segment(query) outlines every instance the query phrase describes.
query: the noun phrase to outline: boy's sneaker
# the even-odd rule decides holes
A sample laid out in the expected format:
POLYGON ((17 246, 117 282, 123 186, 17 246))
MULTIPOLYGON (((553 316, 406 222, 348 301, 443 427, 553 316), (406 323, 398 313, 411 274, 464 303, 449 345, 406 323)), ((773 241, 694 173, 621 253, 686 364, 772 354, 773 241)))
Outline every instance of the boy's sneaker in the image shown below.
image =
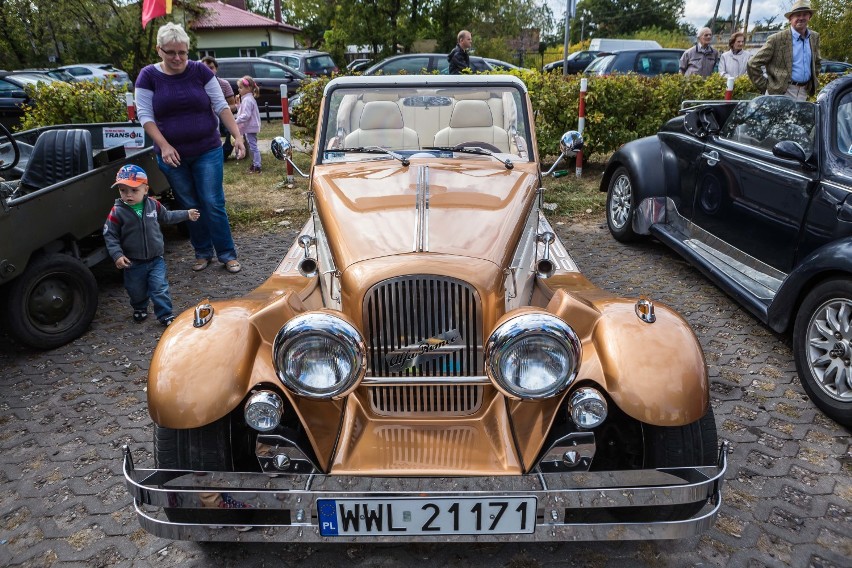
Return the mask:
POLYGON ((176 316, 172 315, 168 315, 159 320, 162 325, 166 327, 168 327, 176 318, 176 316))
POLYGON ((147 312, 145 311, 134 311, 133 314, 133 319, 135 323, 141 323, 145 321, 148 316, 147 312))

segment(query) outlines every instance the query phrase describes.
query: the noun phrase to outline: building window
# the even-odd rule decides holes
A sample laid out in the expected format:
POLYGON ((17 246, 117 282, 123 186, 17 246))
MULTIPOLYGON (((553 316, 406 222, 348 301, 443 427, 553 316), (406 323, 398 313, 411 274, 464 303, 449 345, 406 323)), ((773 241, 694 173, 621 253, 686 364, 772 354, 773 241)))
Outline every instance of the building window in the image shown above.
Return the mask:
POLYGON ((215 55, 215 50, 198 50, 198 58, 199 60, 203 58, 208 56, 213 57, 215 58, 216 54, 215 55))
POLYGON ((253 48, 241 48, 239 51, 240 57, 257 57, 257 50, 253 48))

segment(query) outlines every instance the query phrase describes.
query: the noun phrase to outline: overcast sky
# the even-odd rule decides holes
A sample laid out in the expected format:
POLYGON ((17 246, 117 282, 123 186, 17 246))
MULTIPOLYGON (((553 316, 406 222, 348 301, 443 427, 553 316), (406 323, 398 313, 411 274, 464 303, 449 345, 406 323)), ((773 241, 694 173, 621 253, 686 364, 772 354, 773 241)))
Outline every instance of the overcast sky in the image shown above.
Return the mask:
MULTIPOLYGON (((784 21, 783 15, 792 4, 794 0, 753 0, 749 17, 749 29, 753 28, 755 22, 764 20, 768 17, 776 16, 775 23, 784 21)), ((711 19, 716 3, 712 0, 685 0, 684 20, 699 28, 706 24, 711 19)), ((557 19, 562 18, 566 5, 566 0, 546 0, 557 19)), ((731 9, 731 0, 721 0, 719 11, 720 15, 730 15, 731 9)), ((746 5, 744 5, 741 18, 745 18, 746 5)), ((740 0, 736 0, 738 10, 740 0)))

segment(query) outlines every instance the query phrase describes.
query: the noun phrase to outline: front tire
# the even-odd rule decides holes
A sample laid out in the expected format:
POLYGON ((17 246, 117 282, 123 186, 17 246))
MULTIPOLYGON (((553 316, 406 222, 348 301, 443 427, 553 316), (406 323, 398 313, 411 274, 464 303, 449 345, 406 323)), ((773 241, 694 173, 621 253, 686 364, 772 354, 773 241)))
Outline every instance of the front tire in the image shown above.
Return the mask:
POLYGON ((9 284, 5 315, 8 331, 24 344, 37 349, 52 349, 66 344, 82 335, 88 328, 94 318, 98 303, 98 292, 97 283, 91 272, 80 260, 66 254, 54 253, 37 256, 29 264, 23 274, 9 284))
POLYGON ((804 389, 815 405, 831 418, 843 426, 852 428, 852 284, 846 279, 832 279, 820 284, 808 293, 798 310, 794 326, 793 347, 796 368, 804 389))
POLYGON ((154 436, 154 455, 155 463, 158 468, 203 471, 234 471, 231 444, 229 421, 226 417, 215 422, 198 428, 184 429, 172 429, 155 425, 154 436))
POLYGON ((633 221, 635 214, 635 203, 634 184, 630 174, 626 167, 620 165, 614 172, 610 180, 607 193, 606 207, 607 215, 607 225, 613 237, 620 242, 628 242, 636 240, 638 236, 633 229, 633 221))

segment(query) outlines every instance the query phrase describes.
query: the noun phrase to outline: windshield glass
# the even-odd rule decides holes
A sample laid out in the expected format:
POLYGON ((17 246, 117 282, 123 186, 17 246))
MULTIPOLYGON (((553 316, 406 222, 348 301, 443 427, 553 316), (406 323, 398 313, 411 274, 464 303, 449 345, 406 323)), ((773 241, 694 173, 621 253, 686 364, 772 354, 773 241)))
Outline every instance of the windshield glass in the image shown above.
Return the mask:
POLYGON ((325 102, 328 113, 320 139, 324 151, 320 157, 321 162, 389 160, 394 158, 386 154, 358 152, 354 150, 379 146, 410 158, 419 153, 435 157, 455 157, 461 159, 485 159, 475 155, 455 153, 448 149, 464 145, 481 147, 514 160, 531 160, 528 144, 530 137, 524 96, 516 87, 480 84, 476 86, 389 86, 335 89, 325 102), (446 150, 428 150, 431 146, 446 150))
POLYGON ((586 66, 585 73, 588 74, 593 74, 598 73, 604 70, 613 59, 615 59, 615 54, 600 57, 591 62, 587 68, 586 66))

